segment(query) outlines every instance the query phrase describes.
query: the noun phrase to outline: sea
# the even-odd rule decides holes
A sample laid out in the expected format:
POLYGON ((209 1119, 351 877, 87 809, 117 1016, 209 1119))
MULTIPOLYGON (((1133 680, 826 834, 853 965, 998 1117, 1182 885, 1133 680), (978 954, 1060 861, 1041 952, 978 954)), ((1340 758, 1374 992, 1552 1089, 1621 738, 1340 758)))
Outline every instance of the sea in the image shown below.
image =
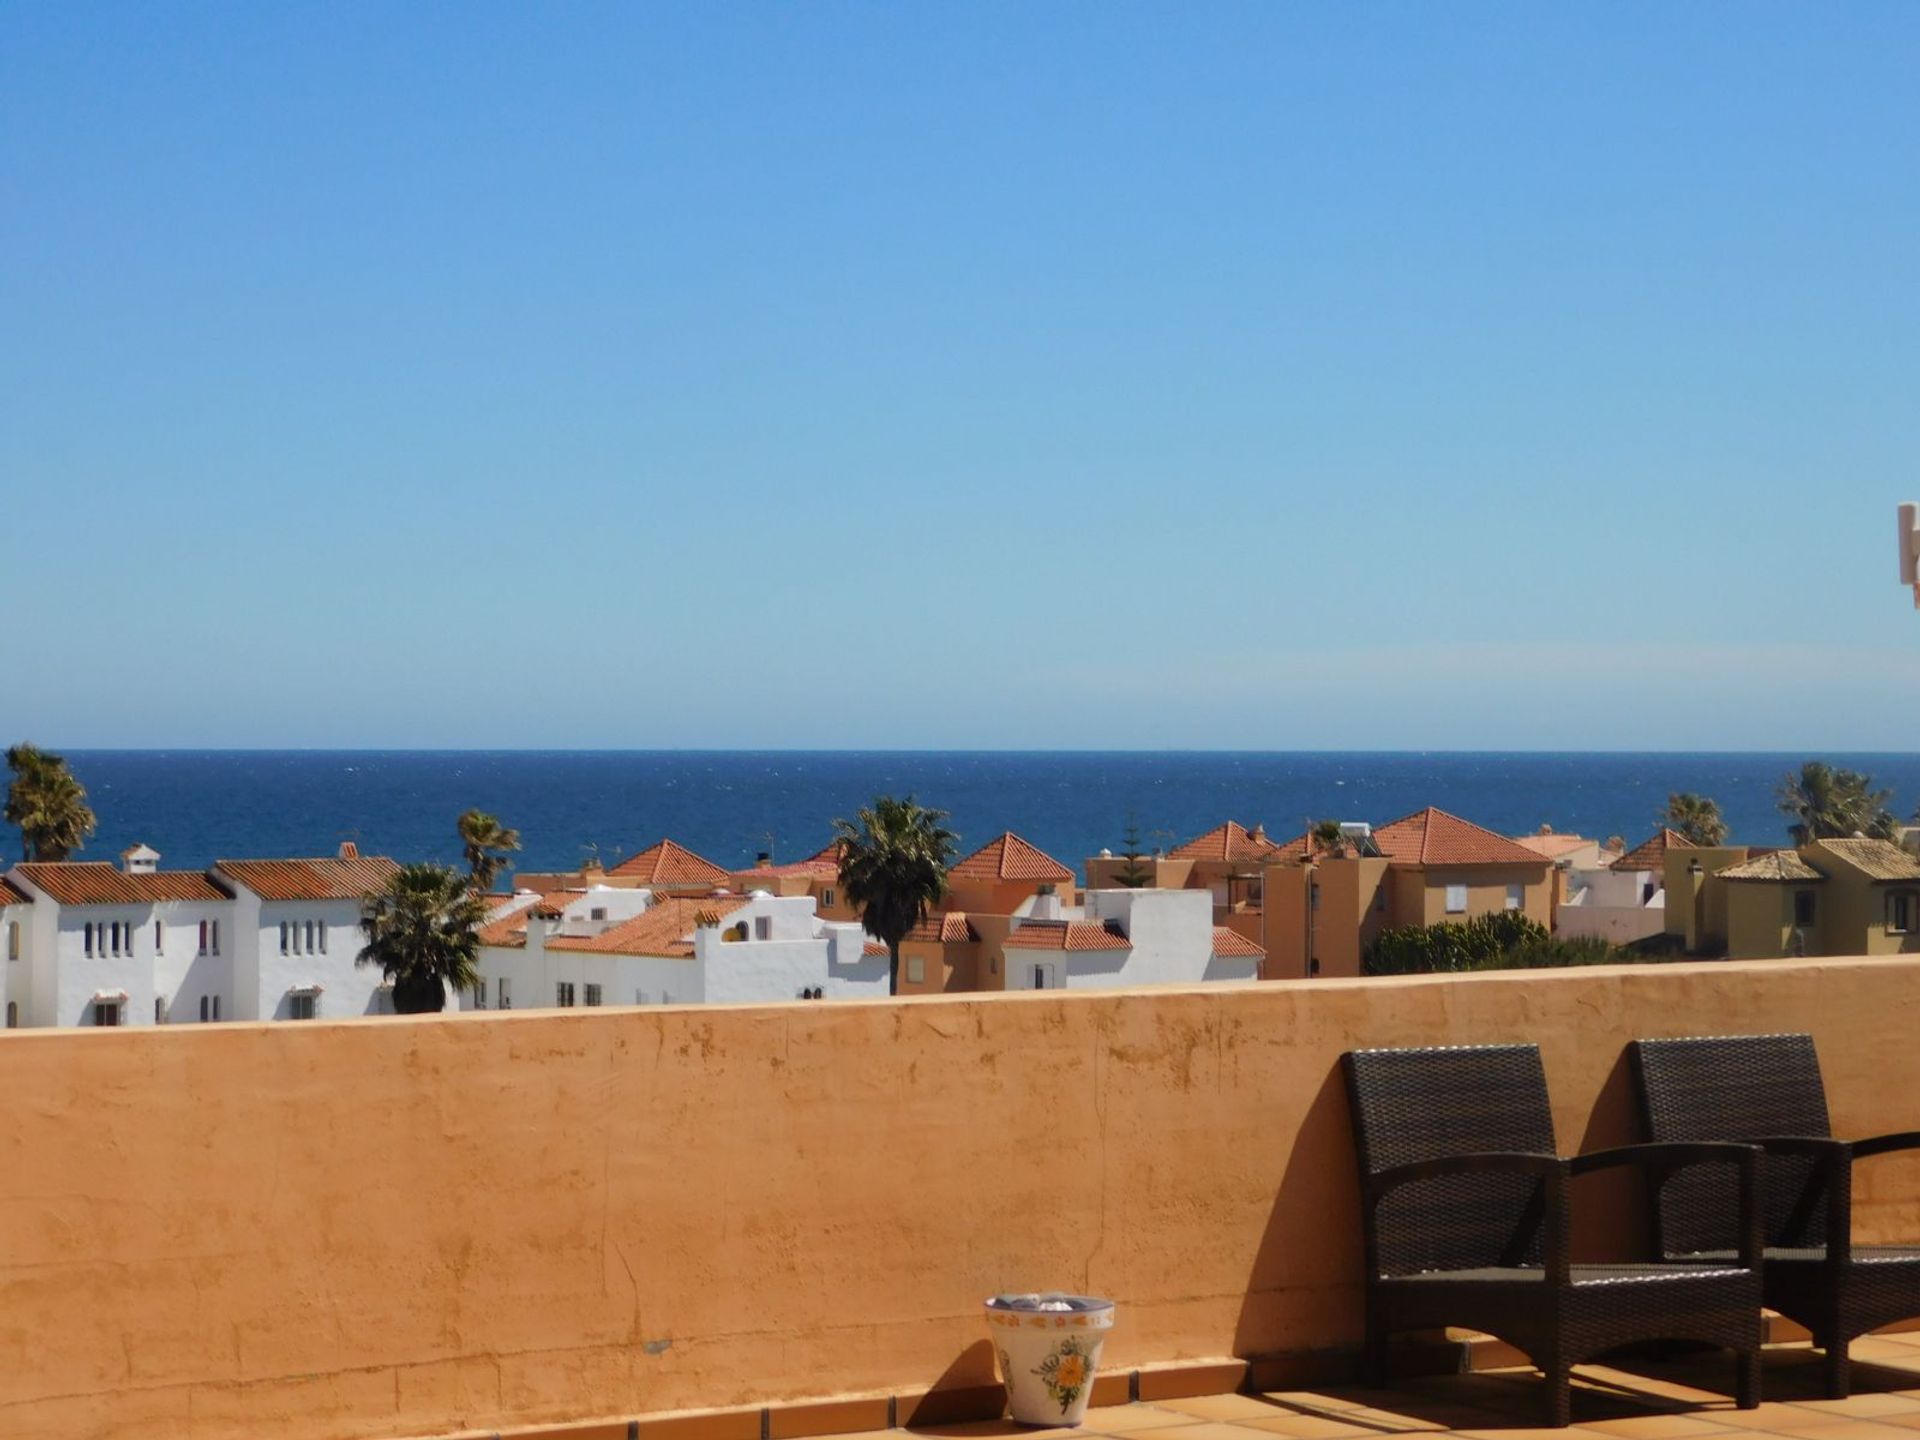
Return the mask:
MULTIPOLYGON (((827 843, 833 823, 881 794, 906 795, 948 812, 963 851, 1010 829, 1075 868, 1103 848, 1121 851, 1130 822, 1146 850, 1165 849, 1231 818, 1286 839, 1320 819, 1385 822, 1432 804, 1509 835, 1553 829, 1636 843, 1652 831, 1669 792, 1689 790, 1717 799, 1739 843, 1785 843, 1774 791, 1783 775, 1809 757, 1798 753, 1032 752, 90 750, 66 752, 98 815, 99 829, 79 858, 112 858, 137 841, 154 846, 168 868, 203 868, 216 860, 332 854, 344 840, 398 859, 458 860, 455 817, 475 806, 521 832, 520 870, 570 870, 595 857, 608 866, 665 835, 730 868, 769 852, 778 862, 801 858, 827 843)), ((1920 800, 1920 753, 1820 755, 1873 776, 1904 819, 1920 800)), ((0 856, 20 854, 18 832, 0 828, 0 856)))

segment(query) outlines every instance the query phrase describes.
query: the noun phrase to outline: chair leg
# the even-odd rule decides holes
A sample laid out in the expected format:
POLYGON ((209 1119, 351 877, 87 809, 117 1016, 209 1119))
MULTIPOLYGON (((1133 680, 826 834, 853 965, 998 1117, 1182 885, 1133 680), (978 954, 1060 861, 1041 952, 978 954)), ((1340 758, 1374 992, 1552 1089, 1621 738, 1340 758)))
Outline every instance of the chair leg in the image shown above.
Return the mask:
POLYGON ((1542 1367, 1546 1384, 1545 1425, 1554 1428, 1566 1428, 1571 1424, 1570 1365, 1557 1358, 1542 1367))
POLYGON ((1835 1400, 1849 1398, 1850 1387, 1849 1338, 1829 1331, 1825 1336, 1817 1337, 1824 1352, 1825 1385, 1827 1398, 1835 1400))
POLYGON ((1759 1349, 1748 1349, 1737 1352, 1736 1403, 1738 1409, 1754 1409, 1760 1402, 1762 1368, 1761 1355, 1759 1349))

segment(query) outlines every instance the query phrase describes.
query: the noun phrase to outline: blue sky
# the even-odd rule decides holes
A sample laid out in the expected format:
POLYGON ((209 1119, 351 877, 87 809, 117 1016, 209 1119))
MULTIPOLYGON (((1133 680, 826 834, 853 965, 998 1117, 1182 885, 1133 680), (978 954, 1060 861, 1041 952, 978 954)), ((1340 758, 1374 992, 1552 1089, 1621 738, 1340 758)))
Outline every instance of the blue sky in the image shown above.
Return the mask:
POLYGON ((0 732, 64 746, 175 745, 1910 749, 1920 701, 1920 621, 1894 583, 1892 507, 1920 491, 1920 6, 1891 5, 466 5, 6 6, 0 17, 0 732))

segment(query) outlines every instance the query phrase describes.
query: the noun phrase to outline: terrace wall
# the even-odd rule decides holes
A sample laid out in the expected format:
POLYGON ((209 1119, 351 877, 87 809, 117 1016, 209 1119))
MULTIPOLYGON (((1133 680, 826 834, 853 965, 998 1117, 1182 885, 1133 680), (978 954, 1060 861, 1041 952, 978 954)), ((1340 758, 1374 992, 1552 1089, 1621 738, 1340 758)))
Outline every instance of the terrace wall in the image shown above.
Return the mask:
MULTIPOLYGON (((211 1440, 383 1437, 991 1379, 979 1301, 1002 1288, 1076 1286, 1121 1300, 1108 1358, 1118 1365, 1217 1355, 1263 1356, 1349 1344, 1359 1334, 1357 1192, 1337 1059, 1350 1046, 1541 1040, 1565 1151, 1633 1139, 1623 1047, 1633 1036, 1810 1028, 1818 1037, 1842 1134, 1920 1127, 1920 961, 1888 959, 1642 967, 1434 979, 1328 980, 1180 991, 979 996, 729 1009, 699 1008, 2 1035, 0 1048, 0 1437, 164 1436, 211 1440)), ((1860 1230, 1867 1238, 1920 1233, 1920 1175, 1893 1157, 1862 1168, 1860 1230)), ((1584 1246, 1609 1242, 1633 1192, 1594 1195, 1584 1246)))

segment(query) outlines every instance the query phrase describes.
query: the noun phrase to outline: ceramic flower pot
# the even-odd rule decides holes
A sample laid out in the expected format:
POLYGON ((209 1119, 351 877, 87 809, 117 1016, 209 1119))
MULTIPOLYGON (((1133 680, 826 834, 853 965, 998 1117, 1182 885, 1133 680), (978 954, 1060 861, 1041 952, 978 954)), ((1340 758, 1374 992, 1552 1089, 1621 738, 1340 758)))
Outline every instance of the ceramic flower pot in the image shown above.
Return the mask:
POLYGON ((1009 1400, 1011 1419, 1024 1424, 1053 1427, 1080 1425, 1085 1416, 1106 1332, 1113 1326, 1115 1307, 1110 1300, 1054 1293, 998 1296, 986 1302, 986 1317, 1009 1400))

